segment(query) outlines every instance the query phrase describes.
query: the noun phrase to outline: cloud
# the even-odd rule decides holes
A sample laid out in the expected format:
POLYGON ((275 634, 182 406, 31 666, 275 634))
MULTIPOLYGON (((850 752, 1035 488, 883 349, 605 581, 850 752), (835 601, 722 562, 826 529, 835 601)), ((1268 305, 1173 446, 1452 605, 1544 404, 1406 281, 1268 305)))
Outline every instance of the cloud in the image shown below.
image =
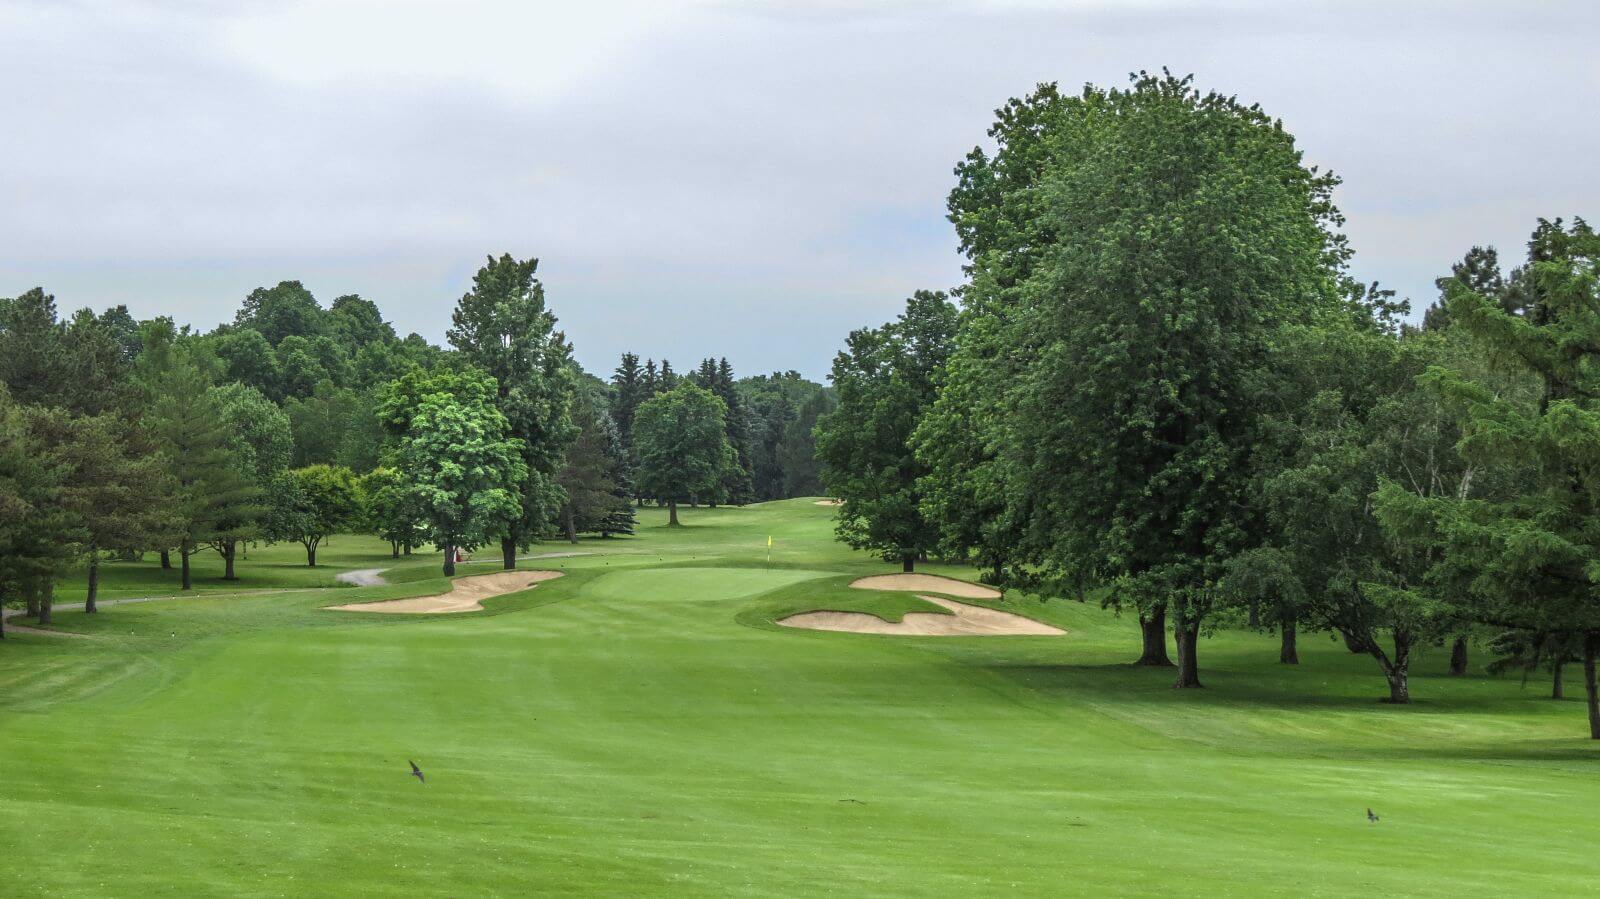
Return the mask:
POLYGON ((1512 9, 1493 4, 1370 4, 933 2, 863 3, 347 3, 102 3, 0 6, 0 79, 0 116, 10 134, 0 172, 0 296, 43 282, 68 306, 126 301, 140 315, 168 313, 206 327, 227 318, 252 286, 299 277, 324 299, 354 291, 375 299, 401 328, 441 338, 450 308, 486 252, 537 255, 553 303, 586 366, 604 370, 623 348, 684 361, 725 354, 743 371, 793 367, 818 377, 850 328, 885 321, 913 289, 957 284, 960 264, 943 208, 954 162, 983 138, 995 107, 1040 81, 1121 83, 1130 70, 1168 66, 1280 115, 1314 161, 1338 170, 1359 272, 1428 301, 1432 279, 1473 243, 1496 242, 1511 257, 1538 215, 1580 214, 1600 200, 1588 157, 1600 127, 1589 115, 1600 79, 1587 42, 1600 14, 1579 3, 1512 9))

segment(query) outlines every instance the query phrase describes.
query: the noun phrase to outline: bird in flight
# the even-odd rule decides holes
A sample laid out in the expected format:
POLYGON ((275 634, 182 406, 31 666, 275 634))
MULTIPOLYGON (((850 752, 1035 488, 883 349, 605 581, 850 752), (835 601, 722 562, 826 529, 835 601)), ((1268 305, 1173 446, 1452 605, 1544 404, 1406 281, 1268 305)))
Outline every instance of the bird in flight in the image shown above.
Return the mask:
MULTIPOLYGON (((421 782, 425 784, 425 778, 423 773, 413 761, 408 760, 411 768, 411 774, 421 782)), ((1369 809, 1369 811, 1369 817, 1371 814, 1369 809)))
POLYGON ((1371 823, 1377 823, 1380 819, 1378 815, 1374 813, 1372 809, 1367 808, 1366 813, 1367 820, 1371 823))

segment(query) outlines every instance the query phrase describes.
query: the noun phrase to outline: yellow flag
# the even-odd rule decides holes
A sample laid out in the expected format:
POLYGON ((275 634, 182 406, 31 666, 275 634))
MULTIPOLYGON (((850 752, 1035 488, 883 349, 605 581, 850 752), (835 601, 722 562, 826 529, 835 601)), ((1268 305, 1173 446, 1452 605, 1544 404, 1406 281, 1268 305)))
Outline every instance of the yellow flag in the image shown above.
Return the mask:
POLYGON ((768 540, 768 547, 771 548, 773 544, 773 538, 770 534, 768 540))

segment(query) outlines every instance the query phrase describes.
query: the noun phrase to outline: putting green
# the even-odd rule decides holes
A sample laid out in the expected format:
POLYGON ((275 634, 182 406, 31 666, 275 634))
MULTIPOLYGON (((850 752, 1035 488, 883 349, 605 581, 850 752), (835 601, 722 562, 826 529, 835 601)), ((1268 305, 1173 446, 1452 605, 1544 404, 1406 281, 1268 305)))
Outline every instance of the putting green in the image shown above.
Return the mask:
MULTIPOLYGON (((904 594, 849 589, 850 580, 891 569, 831 542, 831 510, 808 498, 742 509, 680 510, 688 527, 669 530, 657 509, 643 510, 640 538, 584 541, 585 556, 535 561, 565 576, 463 615, 332 615, 323 605, 442 593, 436 554, 393 562, 379 542, 340 536, 324 558, 337 568, 388 567, 392 585, 111 606, 97 617, 62 611, 57 624, 96 639, 14 638, 0 643, 0 844, 13 848, 0 894, 9 895, 781 895, 1113 894, 1256 895, 1582 895, 1600 881, 1593 808, 1600 794, 1580 701, 1552 702, 1514 678, 1444 677, 1445 652, 1422 657, 1411 708, 1386 707, 1375 666, 1319 635, 1305 635, 1299 668, 1277 666, 1274 637, 1223 631, 1201 647, 1205 691, 1172 691, 1169 672, 1132 668, 1137 625, 1094 606, 1008 595, 1000 607, 1067 629, 1058 637, 871 637, 778 628, 775 617, 816 608, 869 611, 890 618, 926 603, 904 594), (409 776, 409 758, 427 773, 426 785, 409 776)), ((241 572, 259 585, 332 581, 297 568, 289 546, 256 551, 241 572)), ((165 583, 165 573, 109 565, 113 585, 165 583)), ((930 572, 969 578, 972 572, 930 565, 930 572)))

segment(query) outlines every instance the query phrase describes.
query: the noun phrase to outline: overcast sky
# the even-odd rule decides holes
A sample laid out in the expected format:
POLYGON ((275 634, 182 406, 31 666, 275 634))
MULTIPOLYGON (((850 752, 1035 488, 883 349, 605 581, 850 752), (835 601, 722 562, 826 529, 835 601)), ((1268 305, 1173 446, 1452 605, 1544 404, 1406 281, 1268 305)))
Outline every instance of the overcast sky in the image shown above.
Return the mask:
POLYGON ((206 329, 227 319, 255 286, 299 278, 325 303, 346 292, 373 298, 398 328, 441 341, 450 310, 487 252, 537 256, 549 299, 586 368, 607 372, 625 348, 688 368, 703 355, 727 355, 741 373, 793 368, 819 378, 850 328, 886 321, 913 289, 955 287, 960 263, 943 207, 954 163, 984 138, 995 107, 1041 82, 1123 84, 1129 71, 1166 66, 1280 116, 1313 161, 1338 172, 1359 276, 1379 279, 1426 306, 1434 278, 1475 242, 1518 256, 1537 216, 1600 215, 1600 3, 1584 2, 1055 2, 565 2, 119 2, 0 0, 0 297, 43 284, 65 308, 126 303, 140 318, 163 313, 206 329))

